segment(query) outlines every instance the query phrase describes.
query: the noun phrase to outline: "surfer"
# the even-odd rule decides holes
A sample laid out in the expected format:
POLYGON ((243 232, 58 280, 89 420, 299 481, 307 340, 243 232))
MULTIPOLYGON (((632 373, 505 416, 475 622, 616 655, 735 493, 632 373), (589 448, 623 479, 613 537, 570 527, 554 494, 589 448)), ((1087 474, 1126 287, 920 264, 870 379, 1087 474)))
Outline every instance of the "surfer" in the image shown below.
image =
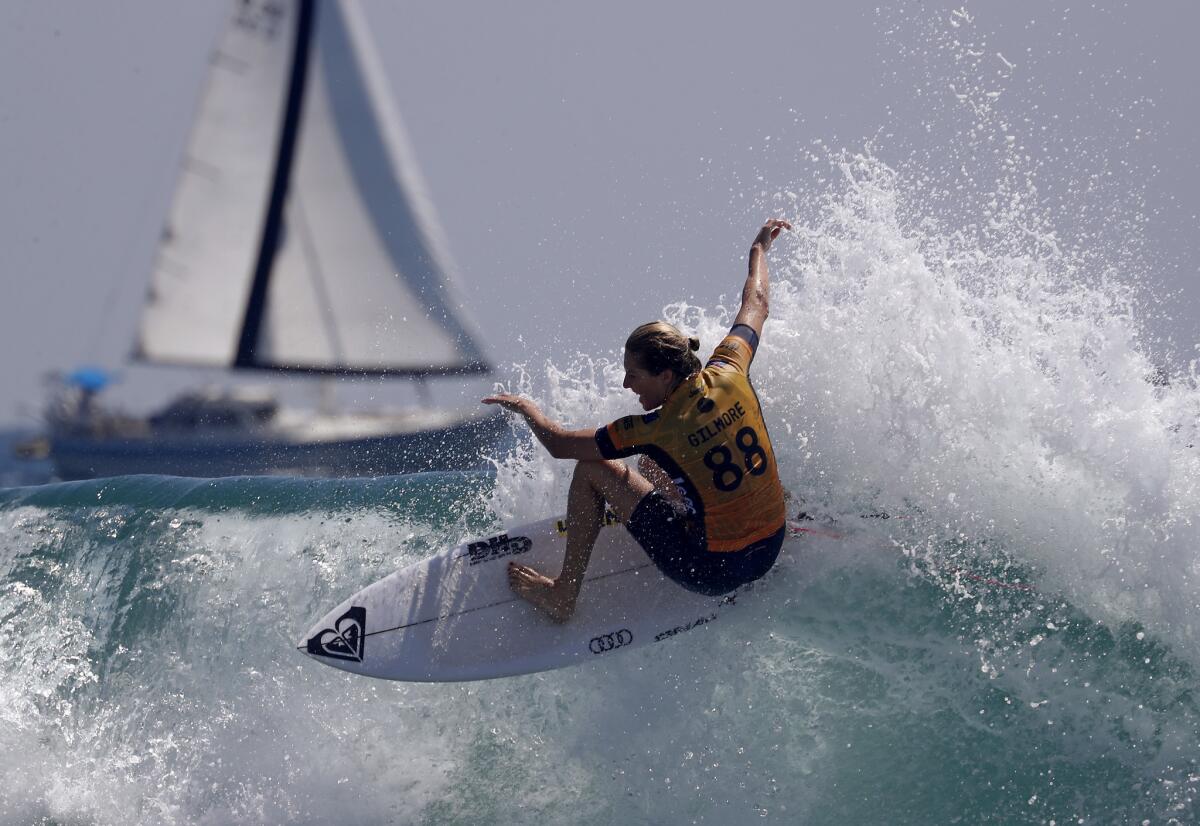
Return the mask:
POLYGON ((534 434, 554 458, 578 460, 568 493, 567 543, 562 570, 556 580, 528 566, 510 562, 508 576, 513 591, 561 623, 573 615, 591 551, 603 523, 606 502, 663 573, 686 589, 709 595, 724 594, 767 573, 776 560, 784 538, 785 513, 783 491, 761 409, 747 375, 768 313, 769 281, 766 254, 774 240, 790 223, 772 218, 761 228, 752 244, 740 308, 732 327, 703 368, 695 354, 700 342, 661 320, 639 326, 624 345, 624 386, 635 393, 646 415, 624 417, 599 429, 569 431, 546 416, 531 400, 512 394, 495 394, 482 400, 522 415, 534 434), (619 460, 640 453, 637 472, 619 460))

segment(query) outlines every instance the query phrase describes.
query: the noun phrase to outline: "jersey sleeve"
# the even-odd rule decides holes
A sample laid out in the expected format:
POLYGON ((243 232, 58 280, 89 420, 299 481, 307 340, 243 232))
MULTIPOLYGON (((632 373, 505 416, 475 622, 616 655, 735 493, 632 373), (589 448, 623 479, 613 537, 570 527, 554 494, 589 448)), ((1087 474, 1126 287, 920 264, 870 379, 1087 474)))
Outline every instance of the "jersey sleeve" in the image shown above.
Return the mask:
POLYGON ((656 411, 642 416, 626 416, 598 429, 594 436, 601 455, 607 459, 623 458, 643 452, 642 447, 653 443, 659 415, 656 411))
POLYGON ((715 349, 710 357, 706 366, 712 366, 716 363, 729 365, 743 374, 747 373, 757 348, 758 337, 751 327, 743 324, 736 324, 715 349))

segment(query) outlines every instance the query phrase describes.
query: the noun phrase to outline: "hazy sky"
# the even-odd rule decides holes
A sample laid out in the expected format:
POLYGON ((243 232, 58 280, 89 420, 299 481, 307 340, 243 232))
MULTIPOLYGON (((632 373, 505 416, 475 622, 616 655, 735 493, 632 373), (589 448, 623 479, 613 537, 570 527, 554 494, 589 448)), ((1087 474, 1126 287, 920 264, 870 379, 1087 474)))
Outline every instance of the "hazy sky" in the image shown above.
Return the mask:
MULTIPOLYGON (((629 329, 677 298, 708 305, 740 288, 746 250, 764 210, 761 195, 801 185, 813 172, 802 152, 815 138, 834 148, 859 148, 872 137, 883 160, 900 162, 915 152, 935 153, 947 136, 928 123, 953 94, 932 43, 958 31, 955 4, 917 3, 879 13, 877 0, 834 3, 465 3, 364 3, 470 305, 495 362, 539 361, 556 353, 617 348, 629 329)), ((0 7, 0 263, 5 290, 0 306, 0 425, 26 419, 41 403, 40 375, 84 363, 123 366, 213 42, 225 19, 227 3, 5 1, 0 7)), ((1014 65, 1007 88, 1032 119, 1017 125, 1022 142, 1074 176, 1093 171, 1144 184, 1145 240, 1154 257, 1152 288, 1175 291, 1173 319, 1162 324, 1185 354, 1200 337, 1200 115, 1197 110, 1199 4, 1192 2, 1105 4, 999 0, 968 4, 973 37, 1014 65), (1078 141, 1078 158, 1063 154, 1078 141)), ((163 402, 167 392, 197 378, 162 368, 130 367, 116 398, 136 408, 163 402)), ((341 389, 343 398, 362 403, 372 394, 359 385, 341 389)), ((439 398, 456 398, 457 386, 440 388, 439 398)))

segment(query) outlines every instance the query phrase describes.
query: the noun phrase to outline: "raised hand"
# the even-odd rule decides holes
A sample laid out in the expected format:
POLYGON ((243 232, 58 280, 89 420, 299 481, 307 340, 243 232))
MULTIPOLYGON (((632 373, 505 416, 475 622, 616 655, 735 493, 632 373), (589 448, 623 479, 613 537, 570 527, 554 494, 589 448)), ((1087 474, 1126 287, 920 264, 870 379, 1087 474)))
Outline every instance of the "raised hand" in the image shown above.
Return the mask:
POLYGON ((771 244, 783 229, 791 230, 792 226, 788 221, 781 219, 769 219, 760 230, 755 240, 752 245, 759 245, 765 253, 770 248, 771 244))

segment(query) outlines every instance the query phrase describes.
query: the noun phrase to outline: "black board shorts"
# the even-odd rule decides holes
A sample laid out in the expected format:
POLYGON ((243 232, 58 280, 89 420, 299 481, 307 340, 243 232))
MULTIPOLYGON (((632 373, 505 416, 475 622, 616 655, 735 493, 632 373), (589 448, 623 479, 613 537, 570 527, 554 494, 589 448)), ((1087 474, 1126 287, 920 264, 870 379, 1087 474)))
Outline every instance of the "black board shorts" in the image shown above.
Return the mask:
POLYGON ((684 510, 656 490, 643 496, 625 527, 643 548, 657 568, 666 576, 690 591, 712 596, 722 595, 763 576, 775 564, 785 535, 784 527, 771 537, 736 551, 712 552, 708 550, 703 530, 684 510))

